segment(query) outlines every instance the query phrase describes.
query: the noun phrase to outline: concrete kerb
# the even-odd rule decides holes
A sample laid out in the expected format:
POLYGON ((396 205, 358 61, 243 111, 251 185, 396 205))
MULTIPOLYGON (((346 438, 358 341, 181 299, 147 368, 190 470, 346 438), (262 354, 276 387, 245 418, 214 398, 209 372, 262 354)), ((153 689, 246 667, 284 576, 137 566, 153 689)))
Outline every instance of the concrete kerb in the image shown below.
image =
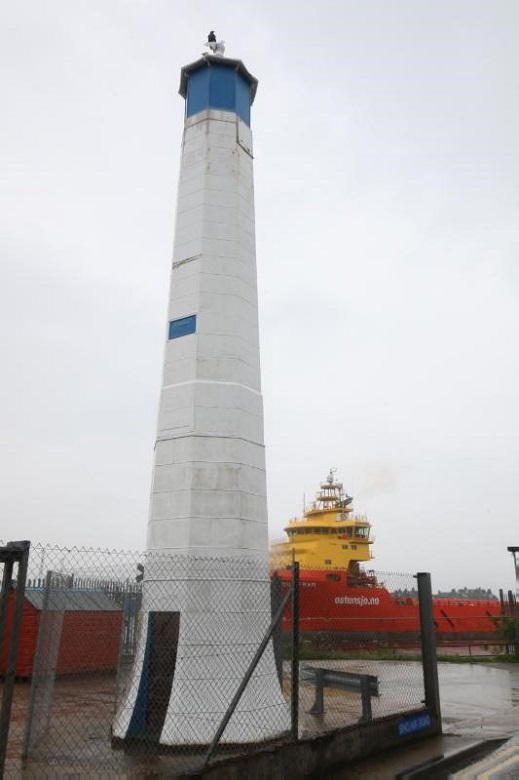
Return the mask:
POLYGON ((501 747, 506 740, 502 739, 493 739, 491 740, 484 740, 452 752, 451 754, 427 761, 420 765, 409 768, 395 775, 395 780, 445 780, 457 777, 451 773, 470 766, 501 747))
POLYGON ((519 774, 519 736, 509 740, 496 739, 487 741, 487 750, 482 750, 476 755, 470 757, 470 761, 458 764, 452 768, 449 777, 453 780, 476 780, 480 777, 493 777, 502 779, 509 778, 517 778, 519 774))
POLYGON ((181 779, 206 778, 210 780, 242 780, 243 776, 250 780, 271 780, 316 778, 346 764, 398 746, 408 745, 441 733, 441 723, 431 710, 426 708, 384 717, 374 722, 357 724, 316 736, 301 739, 296 743, 280 744, 256 751, 256 753, 219 760, 205 768, 181 775, 181 779), (429 714, 431 724, 427 729, 400 737, 398 725, 404 720, 418 717, 429 714))

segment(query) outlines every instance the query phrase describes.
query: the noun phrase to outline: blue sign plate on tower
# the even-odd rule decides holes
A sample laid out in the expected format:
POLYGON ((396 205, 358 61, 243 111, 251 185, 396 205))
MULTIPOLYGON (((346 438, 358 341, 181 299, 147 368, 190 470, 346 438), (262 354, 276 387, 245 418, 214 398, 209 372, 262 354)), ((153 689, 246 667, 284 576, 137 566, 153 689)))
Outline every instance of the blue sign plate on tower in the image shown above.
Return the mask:
POLYGON ((431 727, 432 723, 432 719, 429 713, 428 713, 403 720, 398 723, 398 736, 404 736, 424 730, 431 727))
POLYGON ((170 321, 169 326, 169 340, 183 336, 192 334, 196 332, 196 315, 190 315, 190 316, 181 318, 176 320, 170 321))

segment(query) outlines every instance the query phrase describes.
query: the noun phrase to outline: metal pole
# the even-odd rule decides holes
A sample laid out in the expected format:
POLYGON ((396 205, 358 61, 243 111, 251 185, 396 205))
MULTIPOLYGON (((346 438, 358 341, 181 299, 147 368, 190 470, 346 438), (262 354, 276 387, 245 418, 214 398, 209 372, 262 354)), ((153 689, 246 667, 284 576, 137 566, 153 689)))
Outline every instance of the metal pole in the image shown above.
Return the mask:
POLYGON ((425 702, 426 706, 431 708, 437 717, 441 734, 441 713, 436 648, 435 625, 434 627, 431 579, 429 572, 416 574, 418 587, 421 645, 422 649, 422 659, 424 682, 425 702))
POLYGON ((508 546, 507 549, 510 553, 511 551, 514 561, 514 565, 516 581, 516 597, 519 596, 519 567, 518 560, 516 556, 519 551, 519 547, 515 546, 508 546))
POLYGON ((269 628, 255 654, 235 695, 228 708, 204 758, 203 767, 207 765, 240 699, 269 641, 278 622, 281 618, 286 605, 291 595, 291 589, 289 589, 280 604, 275 616, 273 617, 269 628))
POLYGON ((6 637, 5 633, 7 614, 10 586, 12 580, 13 562, 11 557, 3 562, 4 564, 0 600, 0 652, 1 654, 4 641, 6 637))
MULTIPOLYGON (((280 686, 282 686, 283 676, 283 640, 281 628, 281 622, 280 620, 275 628, 272 636, 276 669, 280 686)), ((276 571, 271 578, 271 614, 274 615, 282 598, 282 586, 281 579, 276 571)))
POLYGON ((508 592, 508 603, 510 618, 512 622, 513 630, 513 641, 514 655, 519 655, 519 623, 518 616, 516 610, 516 600, 512 591, 510 589, 508 592))
MULTIPOLYGON (((0 599, 0 654, 1 656, 4 643, 7 639, 6 630, 8 602, 10 590, 10 585, 12 580, 13 562, 12 558, 2 558, 4 565, 2 581, 2 589, 0 599)), ((3 772, 5 763, 7 744, 7 733, 10 715, 10 707, 7 709, 6 700, 6 691, 4 687, 0 711, 0 724, 2 724, 0 731, 0 777, 4 777, 3 772), (7 713, 7 729, 3 729, 6 718, 4 711, 7 713)))
POLYGON ((499 589, 499 596, 501 612, 501 619, 500 626, 502 630, 504 646, 506 654, 509 655, 511 652, 511 646, 508 641, 508 635, 506 629, 507 610, 506 608, 503 589, 499 589))
POLYGON ((297 742, 299 730, 298 726, 299 722, 299 621, 300 617, 299 612, 299 562, 294 561, 292 565, 293 579, 292 583, 293 587, 292 594, 292 648, 291 671, 291 727, 293 740, 297 742))
POLYGON ((32 669, 31 689, 22 754, 23 760, 29 757, 30 750, 34 716, 35 712, 37 690, 39 686, 41 671, 41 661, 44 651, 44 645, 48 643, 48 638, 45 628, 45 621, 48 610, 49 601, 52 584, 53 571, 48 571, 46 576, 42 607, 40 614, 40 620, 34 657, 32 669))
MULTIPOLYGON (((2 548, 2 558, 5 562, 5 567, 10 572, 8 582, 3 582, 8 592, 14 562, 18 562, 17 580, 10 634, 7 667, 4 681, 4 685, 0 715, 0 777, 4 777, 4 771, 15 679, 15 672, 20 632, 29 554, 30 541, 8 543, 7 548, 2 548)), ((6 619, 3 613, 1 616, 3 623, 6 619)), ((4 593, 2 593, 2 602, 4 598, 4 593)), ((4 581, 6 578, 4 569, 4 581)), ((4 604, 2 603, 2 613, 4 604)))
POLYGON ((362 708, 362 722, 372 722, 372 716, 371 697, 370 682, 369 678, 365 675, 362 675, 360 681, 362 708))
POLYGON ((515 546, 510 546, 506 549, 513 554, 516 583, 516 590, 515 599, 510 597, 509 593, 509 598, 511 617, 514 627, 514 654, 519 656, 519 621, 516 609, 516 602, 519 597, 519 565, 517 557, 517 553, 519 552, 519 547, 515 546))

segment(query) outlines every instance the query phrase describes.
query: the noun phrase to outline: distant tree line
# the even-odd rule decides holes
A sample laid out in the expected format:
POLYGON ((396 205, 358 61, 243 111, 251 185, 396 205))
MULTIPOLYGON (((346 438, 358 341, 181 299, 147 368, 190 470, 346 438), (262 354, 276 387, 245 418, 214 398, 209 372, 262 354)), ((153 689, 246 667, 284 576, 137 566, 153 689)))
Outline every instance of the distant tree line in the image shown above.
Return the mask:
POLYGON ((498 598, 492 592, 490 588, 486 589, 479 587, 470 589, 465 587, 460 589, 450 589, 452 590, 447 592, 438 591, 438 597, 456 599, 479 600, 492 600, 498 598))
MULTIPOLYGON (((454 588, 449 591, 439 591, 434 595, 439 598, 465 600, 492 600, 497 598, 492 592, 490 588, 486 589, 480 587, 476 588, 465 588, 454 588)), ((407 588, 393 591, 393 595, 397 597, 408 598, 418 598, 418 592, 416 588, 409 589, 407 588)))

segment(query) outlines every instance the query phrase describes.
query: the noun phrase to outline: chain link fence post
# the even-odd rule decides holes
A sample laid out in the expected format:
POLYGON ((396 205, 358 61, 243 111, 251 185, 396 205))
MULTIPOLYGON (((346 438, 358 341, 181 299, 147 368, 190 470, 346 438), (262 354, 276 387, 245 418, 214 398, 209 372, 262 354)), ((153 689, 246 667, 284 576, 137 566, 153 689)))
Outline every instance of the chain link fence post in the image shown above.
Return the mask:
POLYGON ((31 678, 31 691, 22 754, 22 758, 27 759, 39 740, 45 735, 50 726, 55 680, 62 633, 65 603, 62 591, 67 585, 66 578, 55 572, 48 570, 45 581, 36 647, 31 678))
POLYGON ((7 654, 7 662, 0 714, 0 777, 4 777, 4 772, 15 680, 15 670, 19 643, 30 545, 29 541, 9 542, 6 547, 0 548, 0 560, 4 565, 0 603, 0 655, 7 636, 7 622, 8 600, 12 585, 13 566, 16 562, 18 565, 11 626, 7 654))
POLYGON ((294 561, 292 565, 292 646, 291 673, 291 725, 292 737, 294 741, 298 741, 299 723, 299 623, 300 619, 299 610, 299 562, 294 561))
POLYGON ((250 663, 237 691, 230 704, 210 745, 204 758, 203 767, 207 766, 212 755, 228 723, 241 697, 269 642, 272 638, 275 629, 281 620, 284 611, 290 597, 294 598, 294 589, 287 592, 279 605, 276 613, 272 618, 270 625, 261 642, 253 658, 250 663))
MULTIPOLYGON (((279 620, 273 632, 272 638, 276 668, 280 687, 282 688, 283 682, 283 638, 282 633, 281 620, 279 620)), ((273 617, 276 613, 282 600, 282 584, 278 574, 275 571, 271 578, 271 613, 273 617)))
POLYGON ((424 682, 425 704, 432 709, 438 721, 441 734, 441 714, 436 647, 435 628, 434 624, 431 579, 430 573, 421 572, 416 575, 418 588, 419 602, 420 630, 424 682))

